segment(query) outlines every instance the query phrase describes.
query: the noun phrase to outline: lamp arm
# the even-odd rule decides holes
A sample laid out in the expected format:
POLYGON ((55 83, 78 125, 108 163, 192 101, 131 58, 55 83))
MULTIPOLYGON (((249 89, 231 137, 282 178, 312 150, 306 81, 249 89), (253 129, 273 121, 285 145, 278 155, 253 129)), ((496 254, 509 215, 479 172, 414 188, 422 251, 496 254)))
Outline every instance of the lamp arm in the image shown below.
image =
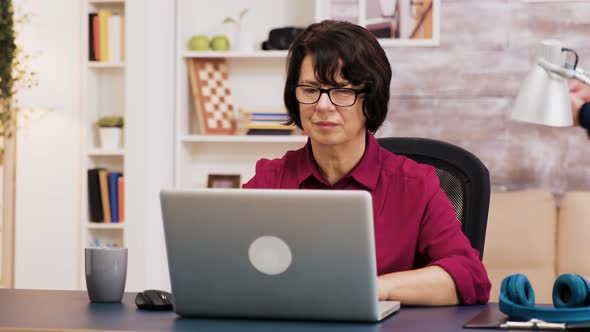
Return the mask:
POLYGON ((584 71, 582 68, 578 67, 575 70, 575 79, 579 81, 588 85, 590 85, 590 74, 584 71))
POLYGON ((590 85, 590 75, 583 70, 579 67, 574 70, 559 66, 552 63, 542 58, 538 58, 538 65, 547 70, 554 73, 566 78, 570 79, 574 79, 579 81, 587 85, 590 85))

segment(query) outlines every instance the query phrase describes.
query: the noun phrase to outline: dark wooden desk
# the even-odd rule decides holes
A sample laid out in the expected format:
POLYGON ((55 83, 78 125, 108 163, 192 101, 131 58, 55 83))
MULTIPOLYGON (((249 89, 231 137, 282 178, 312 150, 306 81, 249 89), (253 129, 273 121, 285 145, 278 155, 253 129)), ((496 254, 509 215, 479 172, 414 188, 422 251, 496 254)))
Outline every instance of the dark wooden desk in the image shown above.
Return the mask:
POLYGON ((401 331, 440 332, 461 330, 464 323, 479 313, 486 306, 465 306, 429 308, 402 308, 400 312, 378 324, 340 323, 330 322, 216 319, 188 319, 179 317, 173 312, 150 312, 137 310, 134 303, 135 293, 126 293, 122 303, 108 304, 91 304, 85 291, 14 290, 0 289, 0 330, 13 329, 17 328, 22 331, 35 330, 73 330, 156 331, 279 331, 283 332, 298 331, 333 331, 352 332, 401 331))

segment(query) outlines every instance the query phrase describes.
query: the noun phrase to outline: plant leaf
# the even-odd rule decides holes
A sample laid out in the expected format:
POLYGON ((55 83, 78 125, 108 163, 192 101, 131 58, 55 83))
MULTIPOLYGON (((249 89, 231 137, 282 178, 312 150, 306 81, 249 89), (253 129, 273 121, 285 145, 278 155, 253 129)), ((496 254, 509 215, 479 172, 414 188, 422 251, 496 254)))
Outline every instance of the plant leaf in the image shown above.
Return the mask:
POLYGON ((226 17, 223 21, 224 24, 228 23, 237 24, 237 22, 234 18, 230 17, 226 17))
POLYGON ((240 19, 244 17, 242 16, 244 16, 249 12, 249 8, 246 8, 242 10, 239 15, 240 19))

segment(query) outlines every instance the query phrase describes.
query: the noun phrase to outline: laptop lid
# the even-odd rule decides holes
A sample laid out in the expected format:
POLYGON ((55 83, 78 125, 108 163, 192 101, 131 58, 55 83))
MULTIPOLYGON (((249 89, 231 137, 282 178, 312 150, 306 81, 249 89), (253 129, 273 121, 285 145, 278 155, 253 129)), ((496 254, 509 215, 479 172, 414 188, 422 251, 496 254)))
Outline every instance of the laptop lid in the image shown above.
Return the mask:
MULTIPOLYGON (((175 311, 182 316, 232 317, 375 321, 380 319, 377 297, 372 202, 370 194, 364 191, 201 189, 173 189, 160 192, 172 293, 175 299, 175 311)), ((392 312, 400 308, 398 303, 388 310, 392 312)))

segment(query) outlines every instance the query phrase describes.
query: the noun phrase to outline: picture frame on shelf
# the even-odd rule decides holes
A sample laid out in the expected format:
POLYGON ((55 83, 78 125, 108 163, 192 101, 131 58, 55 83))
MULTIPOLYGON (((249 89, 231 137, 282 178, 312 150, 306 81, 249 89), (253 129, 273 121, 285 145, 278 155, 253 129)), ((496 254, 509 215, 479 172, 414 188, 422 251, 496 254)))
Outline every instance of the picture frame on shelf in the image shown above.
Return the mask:
POLYGON ((316 21, 321 21, 327 19, 347 21, 365 27, 377 37, 382 46, 438 46, 440 42, 440 0, 328 0, 316 2, 316 21))
POLYGON ((208 174, 208 181, 207 188, 224 188, 228 189, 233 188, 241 188, 241 175, 237 174, 208 174))

